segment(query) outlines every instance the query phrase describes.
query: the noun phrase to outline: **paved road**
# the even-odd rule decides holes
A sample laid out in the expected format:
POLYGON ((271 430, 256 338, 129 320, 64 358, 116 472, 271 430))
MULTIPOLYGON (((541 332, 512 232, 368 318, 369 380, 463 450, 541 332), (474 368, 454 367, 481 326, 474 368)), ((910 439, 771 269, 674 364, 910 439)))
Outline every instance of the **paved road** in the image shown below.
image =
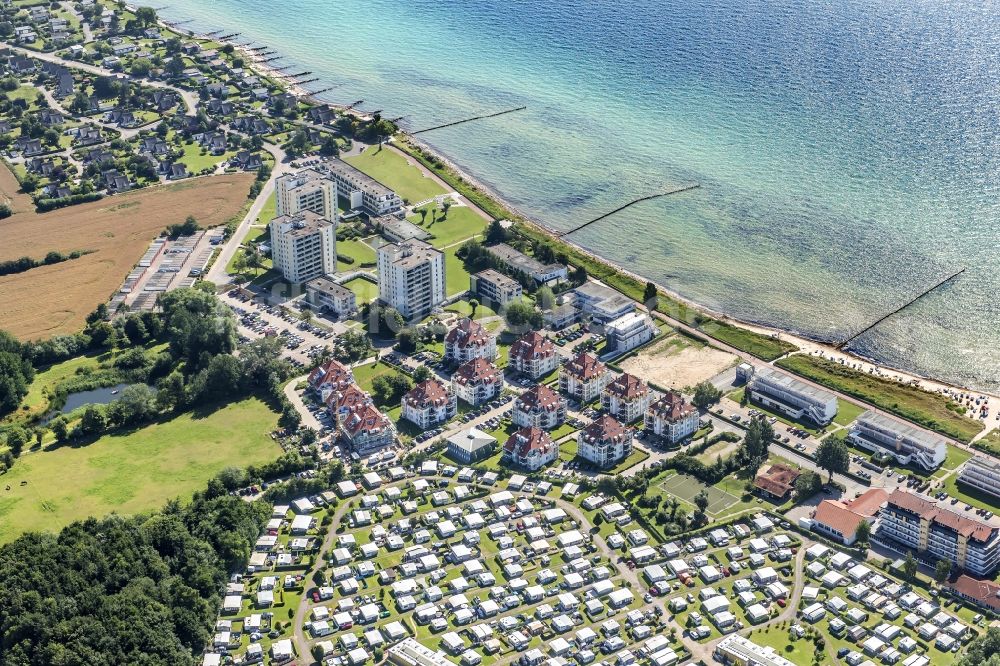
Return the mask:
POLYGON ((294 170, 287 162, 286 154, 280 147, 264 143, 264 148, 274 157, 275 165, 271 172, 269 179, 265 182, 260 193, 234 232, 227 241, 209 271, 206 279, 218 285, 231 283, 231 278, 226 271, 226 267, 241 245, 251 226, 260 214, 274 190, 274 184, 277 177, 294 170))

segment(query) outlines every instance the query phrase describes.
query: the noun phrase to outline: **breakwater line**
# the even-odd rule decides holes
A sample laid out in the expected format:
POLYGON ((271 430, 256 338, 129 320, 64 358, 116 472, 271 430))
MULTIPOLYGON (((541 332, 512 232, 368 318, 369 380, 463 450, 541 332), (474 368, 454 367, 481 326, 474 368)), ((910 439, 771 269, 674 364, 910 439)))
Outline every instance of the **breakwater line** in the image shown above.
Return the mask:
POLYGON ((637 204, 648 201, 697 189, 702 186, 698 183, 687 184, 671 190, 635 199, 606 213, 579 225, 569 230, 562 232, 554 233, 554 235, 561 238, 577 232, 595 223, 603 220, 637 204))

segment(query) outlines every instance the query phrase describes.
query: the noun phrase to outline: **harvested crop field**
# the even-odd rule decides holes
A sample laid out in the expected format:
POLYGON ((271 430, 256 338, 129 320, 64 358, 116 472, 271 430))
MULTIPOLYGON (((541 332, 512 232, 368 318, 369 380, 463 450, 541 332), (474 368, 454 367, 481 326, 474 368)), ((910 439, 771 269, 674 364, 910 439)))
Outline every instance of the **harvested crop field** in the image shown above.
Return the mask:
POLYGON ((17 193, 18 183, 8 169, 0 167, 0 192, 10 203, 16 214, 0 222, 0 261, 26 256, 41 259, 50 251, 69 253, 75 250, 92 251, 80 258, 32 269, 22 273, 0 277, 0 320, 2 327, 22 339, 38 339, 76 331, 83 327, 86 315, 112 295, 146 250, 150 241, 161 233, 168 224, 183 222, 188 215, 193 215, 203 227, 222 225, 239 212, 246 202, 253 174, 237 174, 198 178, 171 185, 152 187, 42 214, 36 213, 30 197, 17 193))
POLYGON ((639 353, 620 362, 621 369, 627 372, 665 389, 691 387, 702 381, 708 380, 735 364, 738 360, 735 355, 719 350, 679 333, 674 333, 644 349, 639 353))

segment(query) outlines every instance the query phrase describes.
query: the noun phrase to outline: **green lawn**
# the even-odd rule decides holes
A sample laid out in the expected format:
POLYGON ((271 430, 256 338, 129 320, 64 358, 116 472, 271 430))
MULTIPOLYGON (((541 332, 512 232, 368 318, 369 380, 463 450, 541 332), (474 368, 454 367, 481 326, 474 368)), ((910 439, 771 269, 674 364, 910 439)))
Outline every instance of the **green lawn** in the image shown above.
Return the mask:
MULTIPOLYGON (((467 299, 463 299, 450 305, 444 309, 448 312, 454 312, 467 317, 472 317, 472 309, 467 299)), ((476 318, 481 318, 493 316, 497 313, 485 304, 480 304, 475 311, 476 318)))
POLYGON ((468 291, 470 287, 470 275, 464 266, 463 262, 455 254, 460 246, 455 246, 444 251, 445 257, 446 296, 450 297, 465 291, 468 291))
POLYGON ((5 475, 0 490, 0 542, 8 542, 27 530, 58 530, 73 521, 114 512, 129 514, 159 508, 166 499, 177 497, 185 499, 224 467, 264 463, 278 457, 280 449, 268 435, 277 425, 277 416, 259 399, 251 398, 208 412, 191 412, 123 434, 108 435, 82 447, 61 446, 23 454, 10 472, 5 475))
MULTIPOLYGON (((995 513, 1000 513, 1000 499, 958 482, 958 473, 948 476, 941 488, 951 496, 957 498, 962 502, 969 504, 977 508, 982 508, 995 513)), ((960 514, 964 513, 962 505, 951 506, 947 501, 944 507, 956 509, 960 514)))
POLYGON ((192 142, 191 144, 182 144, 183 154, 177 161, 185 164, 191 173, 196 174, 207 168, 215 168, 219 163, 230 160, 235 154, 235 151, 228 151, 221 155, 214 155, 208 152, 202 153, 202 148, 196 143, 192 142))
POLYGON ((100 355, 93 354, 73 358, 51 366, 44 370, 37 372, 19 411, 14 414, 17 418, 29 418, 35 415, 45 413, 49 408, 49 395, 57 385, 75 376, 78 371, 98 370, 100 355))
POLYGON ((362 154, 345 158, 347 162, 394 190, 402 198, 410 203, 417 203, 444 194, 445 190, 433 180, 424 176, 419 168, 407 162, 407 158, 390 149, 371 146, 362 154))
POLYGON ((946 458, 942 465, 942 469, 955 470, 971 458, 973 454, 961 448, 948 444, 946 458))
POLYGON ((28 102, 30 106, 34 104, 37 98, 39 92, 38 89, 31 85, 23 85, 14 90, 6 92, 7 99, 12 101, 18 99, 24 100, 28 102))
POLYGON ((378 285, 365 279, 360 277, 356 277, 342 284, 355 293, 358 306, 374 301, 378 296, 378 285))
POLYGON ((949 409, 953 404, 941 394, 928 392, 916 387, 899 383, 854 370, 838 363, 814 356, 796 355, 777 361, 777 365, 786 370, 792 371, 820 384, 862 400, 949 437, 968 442, 984 428, 983 424, 949 409))
POLYGON ((352 369, 358 387, 365 391, 370 393, 372 390, 372 383, 375 377, 396 372, 392 366, 375 362, 374 363, 357 366, 352 369))
MULTIPOLYGON (((428 211, 423 228, 435 237, 429 242, 436 247, 444 247, 465 240, 483 233, 488 223, 485 219, 470 208, 465 206, 450 206, 447 217, 443 218, 443 210, 436 210, 436 221, 432 222, 432 210, 437 205, 432 203, 422 207, 428 211)), ((419 215, 412 215, 407 218, 412 222, 419 225, 420 221, 419 215)))
POLYGON ((267 223, 276 216, 276 193, 273 191, 262 208, 258 218, 259 222, 263 223, 267 223))
POLYGON ((833 422, 846 427, 855 421, 860 415, 866 411, 866 408, 854 404, 842 399, 838 399, 838 411, 836 416, 834 417, 833 422))
POLYGON ((372 247, 363 241, 359 240, 338 241, 336 246, 338 257, 338 270, 349 271, 361 269, 364 263, 374 264, 377 260, 376 253, 372 247), (342 257, 350 257, 354 260, 353 263, 344 262, 339 259, 342 257))

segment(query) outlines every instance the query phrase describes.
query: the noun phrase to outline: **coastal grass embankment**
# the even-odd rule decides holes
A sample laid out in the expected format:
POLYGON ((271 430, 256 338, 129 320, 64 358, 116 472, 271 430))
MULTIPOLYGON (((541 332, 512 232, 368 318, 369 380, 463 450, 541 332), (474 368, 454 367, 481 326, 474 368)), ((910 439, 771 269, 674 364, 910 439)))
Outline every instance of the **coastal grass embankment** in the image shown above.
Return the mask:
MULTIPOLYGON (((396 146, 417 160, 475 205, 496 219, 507 219, 517 223, 517 232, 527 238, 546 242, 567 255, 570 264, 587 269, 588 274, 636 301, 643 302, 645 285, 643 281, 608 262, 602 260, 576 246, 559 239, 543 228, 511 210, 475 184, 470 182, 439 158, 404 137, 395 142, 396 146)), ((771 361, 799 349, 794 344, 713 318, 660 290, 657 311, 699 330, 709 337, 766 361, 771 361)))
POLYGON ((820 357, 797 354, 778 360, 775 365, 829 388, 858 399, 948 437, 968 443, 985 428, 983 423, 965 416, 957 411, 958 407, 945 396, 915 386, 881 378, 820 357))

